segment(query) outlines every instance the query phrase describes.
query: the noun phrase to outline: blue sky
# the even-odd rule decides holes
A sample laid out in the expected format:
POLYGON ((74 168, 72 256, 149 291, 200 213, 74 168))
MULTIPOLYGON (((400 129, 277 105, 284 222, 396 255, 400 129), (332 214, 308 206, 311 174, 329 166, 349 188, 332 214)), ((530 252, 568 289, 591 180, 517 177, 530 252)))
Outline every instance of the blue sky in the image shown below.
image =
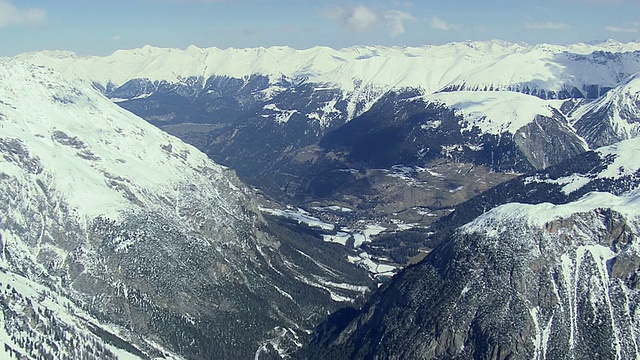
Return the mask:
POLYGON ((24 52, 43 50, 69 50, 82 54, 105 55, 117 50, 141 47, 147 44, 160 47, 185 48, 192 44, 201 47, 264 47, 284 45, 302 49, 319 45, 339 48, 357 45, 388 45, 415 46, 446 43, 454 41, 499 39, 515 42, 563 44, 611 39, 626 42, 640 39, 640 0, 483 0, 393 1, 275 0, 19 0, 0 0, 0 56, 11 56, 24 52))

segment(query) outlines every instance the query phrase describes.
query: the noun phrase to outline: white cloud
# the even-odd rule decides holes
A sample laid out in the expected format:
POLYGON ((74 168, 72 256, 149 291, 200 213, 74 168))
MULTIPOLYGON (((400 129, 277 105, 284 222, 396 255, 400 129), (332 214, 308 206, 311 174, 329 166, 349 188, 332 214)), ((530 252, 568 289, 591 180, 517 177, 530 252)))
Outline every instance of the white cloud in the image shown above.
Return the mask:
POLYGON ((351 9, 343 8, 342 7, 340 17, 338 21, 342 24, 356 31, 361 32, 374 28, 380 21, 379 15, 372 9, 363 5, 359 5, 351 9))
POLYGON ((450 30, 456 27, 445 20, 442 19, 437 17, 438 16, 434 16, 429 20, 428 21, 429 23, 432 28, 440 30, 450 30))
POLYGON ((43 25, 46 19, 46 12, 44 9, 38 8, 21 9, 12 4, 12 2, 8 0, 0 0, 0 28, 16 25, 21 25, 38 26, 43 25))
POLYGON ((114 36, 110 38, 109 41, 110 42, 119 42, 121 40, 121 36, 114 36))
POLYGON ((563 23, 553 23, 549 22, 545 23, 541 23, 533 22, 535 23, 527 22, 523 24, 526 29, 547 30, 561 30, 570 28, 571 27, 567 24, 563 23))
POLYGON ((405 33, 404 22, 408 20, 411 21, 415 21, 415 18, 409 13, 396 10, 392 10, 385 14, 385 18, 387 25, 390 29, 391 33, 391 36, 397 36, 401 34, 405 33))
POLYGON ((637 32, 640 30, 637 28, 628 28, 612 26, 607 26, 606 25, 605 30, 612 32, 616 32, 633 33, 637 32))
POLYGON ((409 13, 398 10, 389 10, 383 11, 375 9, 371 7, 360 4, 352 7, 337 6, 323 11, 322 15, 335 21, 336 23, 353 31, 360 32, 364 32, 372 30, 379 27, 388 27, 391 36, 396 36, 405 33, 404 21, 415 21, 415 18, 409 13))

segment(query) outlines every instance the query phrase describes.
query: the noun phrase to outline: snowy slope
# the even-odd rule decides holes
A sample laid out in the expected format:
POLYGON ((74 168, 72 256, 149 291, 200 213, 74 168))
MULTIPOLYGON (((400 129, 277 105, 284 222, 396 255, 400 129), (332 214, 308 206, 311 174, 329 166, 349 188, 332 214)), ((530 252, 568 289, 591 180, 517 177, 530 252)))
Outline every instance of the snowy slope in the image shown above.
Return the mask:
POLYGON ((621 140, 637 137, 640 133, 640 72, 638 72, 623 81, 596 101, 581 106, 571 115, 571 119, 577 131, 591 143, 597 146, 608 145, 621 140))
POLYGON ((542 177, 538 175, 535 175, 524 178, 524 183, 528 183, 545 182, 561 186, 562 191, 566 196, 577 191, 595 181, 626 181, 630 183, 638 180, 640 175, 640 158, 637 156, 640 151, 640 138, 632 138, 612 145, 596 149, 595 152, 602 161, 601 165, 594 167, 583 173, 578 172, 551 179, 547 176, 542 177))
MULTIPOLYGON (((93 355, 105 359, 135 359, 163 354, 171 358, 178 358, 146 340, 143 348, 136 346, 125 330, 99 321, 71 301, 69 289, 59 286, 61 280, 55 275, 71 257, 68 242, 76 236, 74 227, 64 227, 62 222, 87 224, 95 216, 106 216, 117 219, 124 210, 131 210, 131 196, 148 205, 153 201, 145 189, 155 191, 162 187, 180 184, 180 173, 161 175, 154 166, 161 165, 160 151, 153 151, 150 142, 140 142, 149 149, 136 153, 125 139, 157 131, 134 117, 110 105, 94 101, 86 95, 95 93, 83 83, 69 84, 53 71, 39 67, 2 60, 0 64, 0 184, 1 191, 0 240, 3 246, 0 261, 0 281, 2 304, 0 319, 0 357, 15 357, 38 358, 47 356, 77 358, 93 355), (131 122, 114 123, 123 116, 131 122)), ((193 163, 218 169, 195 151, 185 147, 185 152, 190 151, 196 158, 193 163)), ((163 143, 180 142, 164 136, 163 143)), ((182 172, 189 166, 185 161, 182 172)))
MULTIPOLYGON (((144 122, 135 116, 104 101, 96 101, 85 94, 95 92, 83 82, 66 83, 60 75, 48 69, 11 62, 0 67, 0 80, 3 85, 0 89, 2 120, 2 137, 4 150, 14 150, 6 154, 1 170, 12 176, 26 176, 31 180, 39 179, 49 186, 58 189, 65 202, 82 215, 90 216, 105 215, 117 218, 117 214, 131 207, 132 198, 142 207, 151 206, 161 200, 180 201, 180 187, 190 183, 205 184, 211 181, 222 181, 233 193, 241 190, 224 178, 225 169, 212 163, 206 156, 194 148, 144 122), (39 169, 30 174, 24 174, 23 162, 29 160, 39 169), (21 149, 28 149, 28 153, 20 154, 21 149)), ((221 198, 219 190, 211 186, 204 186, 210 190, 211 198, 221 198)))
POLYGON ((51 289, 3 268, 0 272, 0 297, 2 305, 0 307, 0 342, 4 344, 0 348, 0 357, 4 359, 17 358, 35 359, 40 358, 72 359, 93 357, 101 359, 144 359, 154 355, 169 359, 180 359, 180 357, 165 350, 150 341, 144 343, 153 349, 151 353, 142 350, 117 326, 102 323, 63 296, 51 291, 51 289))
POLYGON ((242 79, 254 74, 268 75, 274 82, 281 78, 305 78, 314 83, 331 84, 349 93, 368 86, 387 88, 417 87, 429 93, 452 87, 472 90, 493 89, 526 91, 526 89, 539 89, 557 94, 563 90, 575 87, 580 90, 589 85, 612 87, 627 76, 640 70, 640 43, 623 44, 612 42, 594 45, 578 44, 567 46, 542 44, 538 45, 515 44, 495 40, 484 42, 470 42, 454 43, 438 46, 410 47, 385 47, 379 46, 355 47, 338 50, 322 47, 300 50, 283 47, 239 49, 231 48, 223 50, 215 48, 202 49, 192 46, 185 50, 148 47, 132 50, 121 50, 104 57, 85 57, 66 52, 41 52, 21 55, 17 58, 55 68, 67 76, 93 81, 105 87, 110 83, 117 87, 133 79, 145 79, 178 83, 190 77, 208 78, 214 76, 224 76, 242 79), (596 52, 613 51, 613 56, 596 52))
MULTIPOLYGON (((499 238, 501 243, 495 247, 511 253, 515 260, 511 262, 499 255, 494 260, 494 266, 505 266, 499 262, 512 263, 515 268, 513 278, 538 279, 525 286, 514 286, 530 316, 522 321, 531 324, 533 332, 520 331, 531 336, 524 342, 532 344, 533 359, 555 358, 562 353, 571 353, 578 358, 590 353, 597 353, 599 357, 621 359, 638 357, 638 330, 640 323, 633 313, 638 303, 638 288, 634 280, 640 253, 640 245, 637 241, 640 228, 640 190, 636 190, 619 197, 608 193, 591 193, 575 202, 562 205, 540 204, 536 205, 506 204, 489 212, 461 229, 467 236, 482 237, 480 248, 490 248, 499 238), (596 331, 593 327, 593 320, 599 324, 596 331), (552 301, 547 300, 546 296, 552 296, 552 301), (533 290, 540 285, 540 291, 533 290)), ((472 298, 483 281, 475 278, 467 283, 465 297, 472 298)))
POLYGON ((557 205, 549 203, 544 203, 532 205, 528 204, 512 203, 502 205, 482 215, 472 222, 463 227, 463 232, 486 232, 490 229, 498 229, 494 232, 489 235, 499 237, 502 231, 507 231, 507 228, 500 228, 489 224, 525 222, 529 227, 542 227, 551 222, 569 218, 576 214, 593 212, 599 209, 610 209, 622 215, 628 220, 632 229, 636 234, 640 230, 637 226, 640 219, 640 189, 635 189, 623 195, 618 196, 605 192, 592 192, 573 202, 557 205))
MULTIPOLYGON (((175 229, 200 233, 201 241, 207 238, 238 248, 246 246, 246 241, 228 229, 250 224, 244 209, 251 204, 247 197, 248 191, 241 187, 231 172, 211 162, 205 155, 116 106, 83 82, 68 82, 51 70, 14 61, 1 61, 0 66, 0 188, 0 238, 2 242, 2 268, 48 287, 50 291, 82 301, 93 296, 91 312, 117 313, 122 307, 116 289, 136 290, 126 269, 142 270, 136 248, 146 247, 145 236, 150 236, 153 225, 136 222, 136 229, 111 238, 112 234, 139 217, 163 214, 163 227, 173 230, 172 246, 177 248, 181 241, 175 229)), ((125 318, 106 315, 109 320, 134 328, 138 326, 125 318)), ((148 291, 158 291, 163 281, 141 286, 148 291)), ((188 255, 172 250, 175 258, 188 255)), ((156 242, 164 233, 155 230, 156 242)), ((158 264, 146 263, 149 270, 158 264)), ((146 248, 145 253, 150 256, 154 253, 146 248)))
POLYGON ((373 159, 387 162, 383 167, 402 163, 423 166, 425 162, 441 157, 454 158, 458 161, 486 165, 503 170, 527 171, 533 168, 541 169, 560 162, 585 151, 588 146, 575 133, 564 114, 558 109, 563 103, 558 100, 544 100, 532 95, 506 91, 454 91, 408 97, 412 93, 391 94, 383 98, 366 113, 324 136, 320 144, 326 149, 351 149, 360 160, 373 159), (391 128, 398 139, 385 135, 391 128), (376 143, 385 137, 390 139, 382 144, 376 143), (417 154, 412 157, 405 154, 417 154))
POLYGON ((455 110, 464 120, 468 129, 475 126, 479 128, 482 133, 497 134, 505 132, 515 134, 517 130, 532 122, 538 116, 552 117, 555 113, 554 106, 559 102, 552 100, 544 100, 534 96, 513 92, 504 92, 490 91, 484 92, 462 91, 437 93, 423 96, 422 101, 439 103, 455 110))

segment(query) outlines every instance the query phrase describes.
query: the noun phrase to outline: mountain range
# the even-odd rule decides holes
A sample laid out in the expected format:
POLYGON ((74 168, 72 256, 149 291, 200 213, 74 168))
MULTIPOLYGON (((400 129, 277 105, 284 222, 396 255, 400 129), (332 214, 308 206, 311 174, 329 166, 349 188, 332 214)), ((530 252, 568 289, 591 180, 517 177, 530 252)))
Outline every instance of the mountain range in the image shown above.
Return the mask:
POLYGON ((291 199, 302 199, 310 192, 309 183, 323 181, 305 175, 324 173, 342 168, 358 168, 359 157, 350 153, 334 156, 330 154, 345 148, 364 147, 376 138, 362 138, 362 144, 352 144, 350 130, 384 135, 391 121, 403 128, 395 137, 402 143, 415 143, 408 149, 385 152, 387 159, 374 166, 426 164, 429 160, 452 157, 496 170, 511 168, 517 171, 545 168, 589 149, 607 145, 637 134, 637 74, 640 69, 640 43, 620 43, 609 41, 600 44, 550 45, 515 44, 494 40, 419 47, 355 47, 338 50, 322 47, 300 50, 283 47, 243 49, 202 49, 192 46, 185 50, 148 47, 132 50, 122 50, 106 57, 86 57, 64 52, 40 52, 21 55, 18 59, 51 67, 68 77, 87 81, 121 106, 197 147, 219 163, 232 167, 246 181, 291 199), (336 129, 347 138, 335 149, 336 141, 326 141, 325 137, 337 138, 336 129), (430 135, 447 127, 452 136, 430 135), (433 136, 447 139, 432 147, 433 136), (434 107, 450 110, 431 114, 434 107), (375 115, 379 122, 364 120, 375 115), (595 121, 601 129, 593 132, 595 121), (342 126, 351 122, 364 124, 342 126), (348 161, 335 161, 346 156, 348 161))
MULTIPOLYGON (((565 98, 578 93, 587 98, 595 98, 605 91, 594 91, 591 87, 606 89, 612 88, 636 71, 638 64, 636 51, 640 50, 639 42, 623 44, 612 41, 596 44, 578 44, 566 46, 544 44, 530 45, 493 40, 482 42, 460 42, 437 46, 403 47, 361 46, 338 50, 322 47, 300 50, 284 47, 236 49, 200 48, 192 46, 185 50, 148 47, 138 49, 117 51, 111 55, 102 57, 77 55, 69 52, 46 51, 19 55, 17 59, 46 64, 61 71, 65 76, 88 80, 106 89, 120 88, 128 82, 135 80, 190 86, 189 78, 203 86, 212 77, 249 80, 252 75, 266 76, 272 86, 285 79, 298 84, 302 81, 319 84, 353 93, 358 89, 373 88, 422 88, 427 94, 455 88, 470 90, 508 90, 526 92, 545 98, 565 98)), ((151 88, 133 97, 151 96, 157 88, 151 88)), ((262 93, 266 99, 277 94, 277 87, 262 93)), ((330 89, 319 87, 319 91, 330 89)))
MULTIPOLYGON (((301 51, 284 47, 245 49, 161 49, 148 46, 97 58, 49 50, 2 60, 0 96, 2 216, 3 282, 19 282, 4 311, 49 326, 63 322, 106 354, 127 351, 133 356, 207 358, 212 354, 235 358, 289 355, 305 342, 326 313, 347 305, 358 307, 373 284, 359 264, 366 263, 368 268, 409 266, 391 279, 377 277, 380 287, 360 309, 341 309, 316 329, 314 340, 297 355, 303 358, 584 358, 598 354, 604 358, 637 357, 637 205, 640 164, 636 161, 640 113, 640 43, 553 45, 514 44, 496 40, 420 47, 356 47, 339 50, 321 47, 301 51), (303 217, 322 229, 295 224, 303 217), (388 231, 373 237, 370 227, 388 231)), ((5 352, 49 354, 62 342, 37 351, 21 334, 26 329, 46 339, 41 327, 5 322, 5 352)))

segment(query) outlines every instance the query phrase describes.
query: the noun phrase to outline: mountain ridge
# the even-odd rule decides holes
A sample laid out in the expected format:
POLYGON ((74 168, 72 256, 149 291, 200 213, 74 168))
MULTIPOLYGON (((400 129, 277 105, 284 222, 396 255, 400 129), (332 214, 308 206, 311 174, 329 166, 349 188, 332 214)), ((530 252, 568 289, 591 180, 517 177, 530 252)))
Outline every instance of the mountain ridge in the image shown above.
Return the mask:
MULTIPOLYGON (((548 170, 548 175, 525 175, 511 182, 525 181, 528 187, 512 193, 506 184, 482 196, 493 202, 466 217, 464 206, 458 207, 451 215, 461 212, 452 229, 432 228, 436 232, 444 231, 445 237, 426 258, 416 265, 405 269, 376 292, 362 309, 336 314, 317 328, 315 340, 298 357, 308 359, 465 358, 516 359, 574 358, 583 359, 596 357, 622 359, 636 357, 638 353, 638 295, 640 210, 640 164, 637 160, 629 161, 637 152, 640 140, 636 138, 590 152, 594 157, 572 169, 569 164, 548 170), (565 191, 584 188, 587 192, 571 192, 572 198, 545 197, 553 186, 565 191), (605 179, 609 185, 596 188, 580 179, 585 175, 595 183, 605 179), (617 171, 623 163, 625 168, 617 171)), ((471 203, 481 203, 482 199, 471 199, 471 203)))
MULTIPOLYGON (((212 76, 223 76, 242 78, 252 75, 267 75, 273 83, 283 77, 294 79, 299 78, 322 84, 333 84, 350 93, 360 87, 355 81, 380 87, 420 87, 431 93, 452 87, 475 89, 493 86, 502 89, 519 87, 520 92, 529 87, 557 93, 573 87, 585 92, 584 87, 596 84, 612 87, 619 81, 616 74, 606 74, 606 70, 597 66, 587 71, 576 68, 563 74, 559 67, 566 67, 586 56, 598 56, 598 51, 616 54, 640 50, 640 43, 605 43, 598 45, 576 44, 567 46, 543 44, 535 45, 510 43, 498 40, 481 42, 461 42, 434 46, 408 47, 361 46, 337 50, 325 47, 297 50, 287 47, 228 49, 190 47, 185 50, 147 46, 132 50, 120 50, 108 56, 78 56, 71 53, 39 52, 19 55, 15 58, 41 63, 56 68, 67 76, 88 79, 106 88, 110 84, 117 87, 133 79, 163 80, 178 83, 191 77, 207 79, 212 76), (432 69, 433 73, 442 73, 438 77, 418 69, 432 69), (552 81, 539 83, 536 79, 546 78, 552 81), (598 82, 589 80, 599 76, 598 82), (115 63, 128 64, 114 67, 115 63)), ((623 60, 623 66, 627 62, 634 60, 623 60)))

